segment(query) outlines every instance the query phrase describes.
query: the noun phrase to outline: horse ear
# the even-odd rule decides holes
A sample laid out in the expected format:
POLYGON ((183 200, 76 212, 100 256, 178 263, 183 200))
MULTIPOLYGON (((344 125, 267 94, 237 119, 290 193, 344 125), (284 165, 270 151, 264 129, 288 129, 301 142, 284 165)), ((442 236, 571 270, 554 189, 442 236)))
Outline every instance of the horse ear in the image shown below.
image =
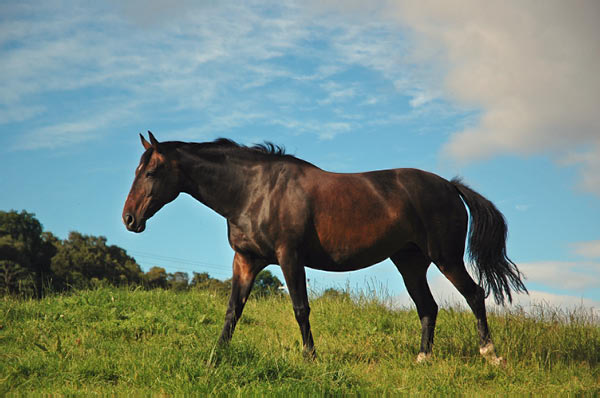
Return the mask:
POLYGON ((148 131, 149 136, 150 140, 151 143, 154 148, 154 149, 158 149, 159 142, 158 142, 154 136, 151 131, 148 131))
POLYGON ((141 133, 140 132, 140 136, 141 142, 143 146, 146 150, 150 148, 152 145, 145 139, 141 133))

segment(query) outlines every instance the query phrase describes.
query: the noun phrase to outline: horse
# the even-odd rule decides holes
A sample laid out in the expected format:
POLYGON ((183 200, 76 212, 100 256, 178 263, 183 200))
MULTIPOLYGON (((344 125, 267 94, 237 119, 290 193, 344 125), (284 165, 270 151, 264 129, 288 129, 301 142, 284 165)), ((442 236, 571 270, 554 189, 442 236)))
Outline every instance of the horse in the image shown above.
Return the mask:
POLYGON ((430 360, 438 308, 426 280, 427 269, 433 262, 464 297, 477 320, 480 352, 489 362, 500 364, 505 360, 496 355, 486 317, 485 298, 492 292, 497 303, 512 302, 511 291, 528 293, 516 264, 506 256, 507 225, 504 217, 494 204, 456 178, 449 181, 433 173, 411 168, 403 168, 355 173, 330 173, 306 161, 285 153, 283 148, 269 142, 253 146, 245 146, 224 138, 202 143, 159 142, 149 130, 149 142, 140 134, 144 150, 122 213, 123 222, 128 230, 138 233, 144 231, 148 219, 183 191, 227 219, 228 242, 234 251, 232 285, 224 325, 218 341, 223 345, 230 341, 258 273, 268 265, 275 264, 281 267, 301 335, 305 354, 314 358, 316 353, 309 320, 310 310, 306 282, 305 267, 336 272, 357 270, 368 267, 389 258, 401 274, 408 292, 415 304, 421 324, 421 341, 417 362, 430 360), (467 237, 469 244, 467 252, 480 284, 475 282, 465 268, 464 257, 467 237))

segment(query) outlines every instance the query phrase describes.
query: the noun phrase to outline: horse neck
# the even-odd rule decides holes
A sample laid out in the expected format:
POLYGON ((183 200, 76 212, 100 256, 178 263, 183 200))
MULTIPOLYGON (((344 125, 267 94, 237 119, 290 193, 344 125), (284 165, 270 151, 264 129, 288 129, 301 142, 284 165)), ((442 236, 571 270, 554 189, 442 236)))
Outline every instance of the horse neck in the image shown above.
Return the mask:
POLYGON ((180 171, 184 178, 182 190, 226 218, 236 217, 243 208, 248 198, 248 189, 260 174, 260 164, 252 164, 232 156, 212 150, 205 150, 195 147, 184 148, 179 165, 180 171))

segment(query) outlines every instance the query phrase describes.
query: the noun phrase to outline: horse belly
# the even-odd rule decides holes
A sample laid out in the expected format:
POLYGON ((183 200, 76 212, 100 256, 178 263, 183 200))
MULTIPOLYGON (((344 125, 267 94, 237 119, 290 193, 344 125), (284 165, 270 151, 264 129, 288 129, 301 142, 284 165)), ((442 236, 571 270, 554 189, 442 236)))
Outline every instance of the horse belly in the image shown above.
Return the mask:
POLYGON ((388 258, 400 249, 402 245, 392 244, 384 246, 378 247, 374 246, 364 250, 356 250, 344 252, 327 250, 317 251, 312 252, 308 257, 309 258, 307 267, 324 271, 341 272, 363 269, 378 263, 388 258))
POLYGON ((397 215, 388 215, 370 213, 362 214, 330 216, 327 225, 321 224, 317 230, 318 246, 314 252, 310 267, 330 271, 349 271, 364 268, 385 260, 403 247, 410 239, 411 231, 410 224, 397 215))
POLYGON ((408 195, 400 181, 398 170, 384 170, 370 173, 346 174, 324 173, 314 178, 315 183, 311 191, 313 195, 311 205, 314 229, 314 244, 310 251, 311 259, 310 267, 332 271, 345 271, 364 268, 384 260, 417 238, 419 227, 419 219, 408 195))

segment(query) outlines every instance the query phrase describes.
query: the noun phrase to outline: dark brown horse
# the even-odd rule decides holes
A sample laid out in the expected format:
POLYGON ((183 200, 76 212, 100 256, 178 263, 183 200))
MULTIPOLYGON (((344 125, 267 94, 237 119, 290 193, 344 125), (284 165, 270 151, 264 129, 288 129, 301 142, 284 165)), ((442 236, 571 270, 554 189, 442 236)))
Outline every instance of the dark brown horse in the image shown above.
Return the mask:
POLYGON ((234 251, 232 289, 220 342, 228 342, 231 338, 257 274, 269 264, 280 264, 290 295, 296 319, 300 327, 305 352, 314 355, 314 346, 309 321, 309 307, 304 266, 327 271, 347 271, 361 269, 390 258, 402 275, 407 289, 416 306, 422 325, 422 337, 418 361, 427 359, 431 353, 438 307, 430 291, 426 278, 427 269, 432 261, 466 299, 478 322, 480 352, 489 360, 498 363, 488 328, 484 299, 491 290, 498 304, 511 299, 511 290, 527 292, 516 265, 507 257, 505 244, 507 229, 503 216, 492 203, 456 179, 448 181, 436 175, 416 169, 398 169, 346 174, 327 172, 307 162, 287 154, 280 148, 271 144, 246 147, 225 139, 204 143, 158 142, 149 131, 150 143, 140 135, 145 150, 135 174, 135 178, 123 210, 123 219, 128 231, 142 232, 148 219, 167 203, 173 200, 182 192, 189 194, 227 219, 229 242, 234 251), (466 271, 463 259, 468 225, 468 216, 464 203, 468 206, 471 216, 469 254, 482 287, 476 284, 466 271))

